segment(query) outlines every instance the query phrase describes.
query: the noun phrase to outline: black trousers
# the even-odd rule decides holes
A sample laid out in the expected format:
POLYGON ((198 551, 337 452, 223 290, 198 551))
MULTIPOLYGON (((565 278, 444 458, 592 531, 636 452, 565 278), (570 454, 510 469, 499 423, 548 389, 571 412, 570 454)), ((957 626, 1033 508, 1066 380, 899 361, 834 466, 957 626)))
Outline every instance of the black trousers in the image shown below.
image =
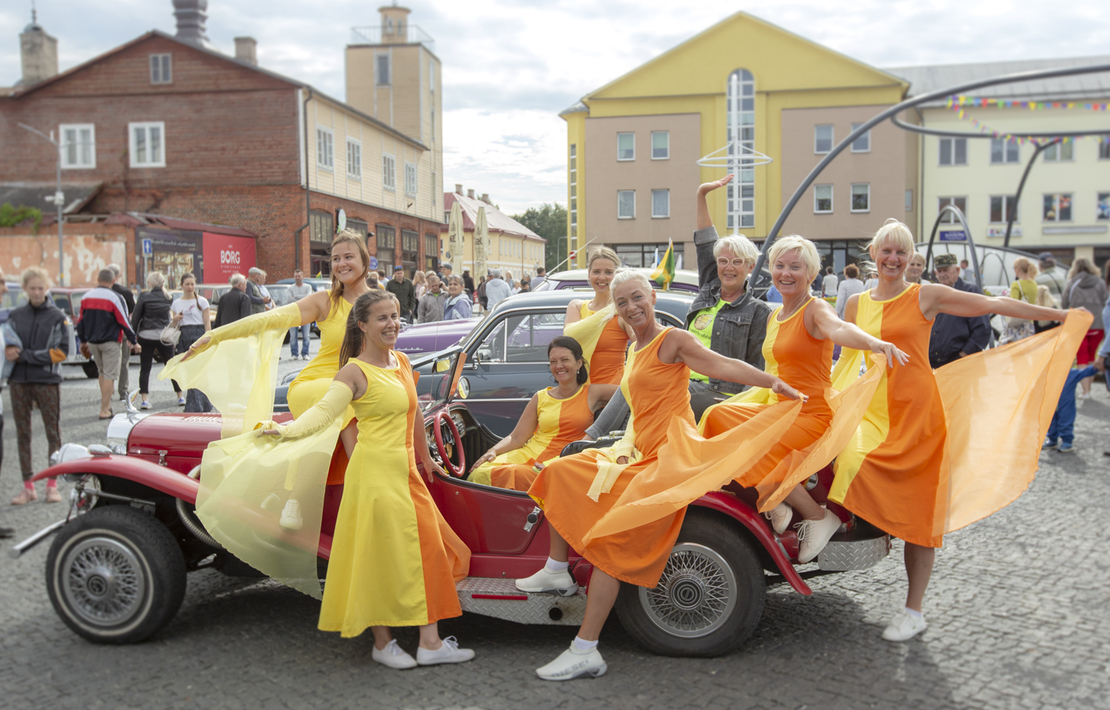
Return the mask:
MULTIPOLYGON (((138 341, 141 347, 140 362, 140 394, 145 395, 149 394, 149 381, 155 352, 159 353, 165 363, 174 357, 174 346, 164 344, 159 340, 151 340, 140 337, 138 341)), ((180 393, 180 388, 176 382, 171 380, 175 392, 180 393)))

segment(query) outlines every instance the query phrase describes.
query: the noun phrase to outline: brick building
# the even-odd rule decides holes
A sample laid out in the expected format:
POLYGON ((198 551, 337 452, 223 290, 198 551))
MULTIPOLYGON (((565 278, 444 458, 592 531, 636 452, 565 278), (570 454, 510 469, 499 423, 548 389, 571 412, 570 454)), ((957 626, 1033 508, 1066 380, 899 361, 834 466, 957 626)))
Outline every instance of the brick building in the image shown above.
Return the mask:
MULTIPOLYGON (((275 279, 290 275, 295 265, 315 273, 328 271, 328 248, 341 213, 348 226, 367 235, 369 250, 386 268, 396 264, 423 268, 438 258, 442 211, 440 106, 423 107, 432 128, 414 137, 392 127, 417 125, 393 105, 385 120, 328 96, 308 84, 262 69, 254 63, 254 39, 237 37, 236 58, 214 51, 194 22, 184 30, 180 11, 177 37, 155 30, 60 74, 41 69, 42 61, 23 62, 40 72, 0 97, 0 143, 6 147, 6 160, 0 163, 0 185, 41 186, 40 194, 54 193, 56 158, 60 152, 63 192, 84 195, 80 204, 67 204, 66 214, 151 213, 203 223, 234 226, 257 236, 257 263, 275 279), (20 128, 21 123, 58 137, 60 149, 20 128)), ((434 70, 419 72, 416 80, 437 90, 438 59, 419 43, 418 65, 436 64, 434 70)), ((133 281, 142 281, 143 263, 135 245, 130 246, 126 268, 133 281)), ((366 77, 366 81, 401 81, 403 54, 390 75, 366 77)), ((24 32, 46 33, 34 23, 24 32)), ((410 46, 401 36, 384 40, 410 46)))

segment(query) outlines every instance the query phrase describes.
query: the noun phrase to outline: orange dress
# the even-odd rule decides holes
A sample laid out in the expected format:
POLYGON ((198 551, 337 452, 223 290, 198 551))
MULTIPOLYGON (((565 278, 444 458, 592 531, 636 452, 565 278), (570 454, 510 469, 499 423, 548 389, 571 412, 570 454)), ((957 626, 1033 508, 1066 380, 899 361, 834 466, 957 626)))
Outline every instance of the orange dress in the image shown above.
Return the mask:
POLYGON ((534 466, 559 457, 565 446, 582 438, 586 430, 593 422, 594 416, 589 407, 589 384, 580 387, 577 393, 566 399, 560 400, 550 395, 552 387, 538 392, 537 413, 538 423, 536 432, 522 447, 497 456, 494 460, 475 468, 467 479, 473 482, 526 492, 537 476, 534 466))
POLYGON ((596 501, 587 495, 599 475, 599 464, 606 460, 606 450, 592 449, 569 457, 557 459, 541 471, 528 492, 544 510, 549 523, 571 546, 594 565, 614 578, 640 586, 654 587, 663 571, 684 519, 684 509, 637 528, 616 534, 595 538, 585 545, 582 538, 617 500, 635 476, 654 463, 661 447, 666 444, 668 427, 673 419, 683 420, 692 429, 694 425, 688 390, 689 369, 682 363, 666 364, 658 359, 658 350, 671 328, 667 328, 639 351, 630 350, 621 387, 633 413, 634 425, 634 445, 641 458, 621 470, 608 492, 602 492, 596 501))
POLYGON ((580 308, 581 320, 564 327, 564 334, 577 340, 583 349, 588 368, 589 382, 595 384, 619 384, 623 376, 625 364, 625 354, 629 340, 627 334, 620 324, 617 316, 606 317, 606 309, 595 311, 590 310, 587 301, 582 303, 580 308))

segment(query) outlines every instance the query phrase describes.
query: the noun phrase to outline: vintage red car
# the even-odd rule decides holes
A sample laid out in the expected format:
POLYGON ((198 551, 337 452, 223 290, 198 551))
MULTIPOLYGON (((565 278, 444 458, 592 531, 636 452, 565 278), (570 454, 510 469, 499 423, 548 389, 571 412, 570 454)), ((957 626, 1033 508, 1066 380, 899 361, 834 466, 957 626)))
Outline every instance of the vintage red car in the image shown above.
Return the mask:
MULTIPOLYGON (((96 642, 121 644, 142 641, 171 621, 183 600, 188 572, 211 567, 230 575, 259 575, 212 540, 194 513, 202 451, 221 432, 218 414, 144 414, 133 410, 117 415, 109 427, 109 444, 84 447, 68 443, 56 456, 57 462, 35 478, 63 476, 75 483, 68 517, 12 548, 14 556, 56 533, 47 558, 46 580, 49 597, 62 620, 77 634, 96 642)), ((709 493, 693 503, 657 588, 623 587, 616 607, 621 623, 635 639, 654 652, 678 656, 714 656, 739 648, 762 617, 766 585, 784 582, 803 595, 812 594, 805 578, 829 572, 870 568, 889 553, 888 536, 834 504, 828 504, 845 523, 814 564, 795 567, 798 541, 792 528, 778 536, 754 507, 754 490, 731 489, 709 493)), ((451 476, 426 475, 427 486, 447 521, 473 551, 469 577, 457 585, 463 611, 532 624, 580 624, 593 567, 586 560, 572 556, 573 571, 584 590, 571 597, 519 592, 512 580, 532 574, 547 558, 549 530, 542 512, 525 493, 489 487, 466 481, 467 465, 496 441, 495 435, 473 417, 464 400, 454 396, 466 356, 457 356, 424 410, 429 440, 451 476)), ((342 486, 331 486, 325 498, 324 525, 318 548, 321 569, 327 564, 342 486)), ((808 484, 822 502, 832 478, 828 468, 810 479, 808 484)))

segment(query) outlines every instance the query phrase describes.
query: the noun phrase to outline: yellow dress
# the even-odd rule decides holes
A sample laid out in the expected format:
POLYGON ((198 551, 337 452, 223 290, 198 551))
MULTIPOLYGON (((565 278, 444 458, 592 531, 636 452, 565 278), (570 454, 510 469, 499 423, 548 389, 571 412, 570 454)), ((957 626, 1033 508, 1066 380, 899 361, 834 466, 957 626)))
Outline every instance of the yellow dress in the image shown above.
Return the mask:
POLYGON ((358 421, 358 442, 352 454, 337 518, 319 622, 320 630, 340 632, 344 638, 356 636, 372 625, 400 626, 423 625, 462 614, 453 578, 461 568, 463 577, 469 556, 460 540, 447 528, 417 469, 413 445, 413 421, 419 410, 410 365, 404 354, 394 353, 399 366, 382 369, 354 359, 369 382, 366 393, 352 404, 358 421))

